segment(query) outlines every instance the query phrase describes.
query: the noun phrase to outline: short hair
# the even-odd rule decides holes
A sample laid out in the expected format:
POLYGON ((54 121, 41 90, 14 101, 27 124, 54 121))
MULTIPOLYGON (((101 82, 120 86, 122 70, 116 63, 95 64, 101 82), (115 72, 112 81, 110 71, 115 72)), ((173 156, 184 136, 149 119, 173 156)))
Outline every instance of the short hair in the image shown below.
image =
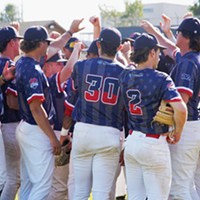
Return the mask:
POLYGON ((107 45, 107 44, 102 41, 98 41, 100 42, 102 54, 105 54, 109 56, 115 56, 117 52, 117 48, 119 47, 113 48, 112 46, 112 48, 107 45))
POLYGON ((24 53, 28 53, 38 48, 40 44, 41 40, 29 41, 27 41, 23 40, 20 44, 20 48, 24 53))
MULTIPOLYGON (((144 49, 140 49, 133 51, 130 55, 130 60, 135 63, 138 64, 145 62, 148 60, 148 56, 149 56, 151 50, 153 50, 147 47, 142 48, 144 49)), ((156 47, 152 49, 156 50, 154 51, 156 51, 160 48, 156 47)))
POLYGON ((0 53, 3 53, 5 50, 7 46, 10 41, 11 40, 6 40, 8 41, 4 41, 0 42, 0 53))
POLYGON ((191 34, 189 31, 181 30, 180 32, 182 33, 183 37, 188 38, 186 39, 190 39, 189 46, 190 49, 200 52, 200 36, 199 34, 195 35, 191 34))

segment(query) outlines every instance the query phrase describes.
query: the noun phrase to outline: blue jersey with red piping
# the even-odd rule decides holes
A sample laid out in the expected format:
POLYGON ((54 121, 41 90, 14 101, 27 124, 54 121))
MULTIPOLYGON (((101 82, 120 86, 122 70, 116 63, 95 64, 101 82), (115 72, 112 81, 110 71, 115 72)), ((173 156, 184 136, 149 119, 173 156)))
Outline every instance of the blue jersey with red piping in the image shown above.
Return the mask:
MULTIPOLYGON (((14 80, 8 81, 4 83, 1 87, 2 92, 3 96, 3 100, 4 112, 2 116, 0 118, 2 123, 20 122, 20 114, 18 110, 12 109, 7 105, 7 94, 9 93, 16 97, 17 97, 17 93, 16 89, 15 78, 14 80)), ((7 61, 9 62, 9 66, 11 65, 15 66, 15 63, 11 60, 9 58, 1 57, 0 60, 0 74, 2 74, 4 67, 7 61)))
POLYGON ((29 105, 30 103, 36 99, 37 99, 42 102, 44 108, 47 114, 49 120, 52 125, 53 123, 53 118, 55 114, 55 110, 53 104, 49 83, 38 62, 36 62, 33 58, 27 57, 23 57, 23 56, 17 61, 16 66, 16 81, 18 96, 19 107, 21 116, 23 120, 31 124, 35 125, 37 124, 34 119, 30 110, 29 105))
POLYGON ((177 54, 176 64, 175 68, 171 71, 171 76, 179 92, 188 94, 190 98, 187 104, 188 112, 188 121, 195 120, 199 119, 198 118, 198 106, 199 102, 200 82, 200 53, 191 51, 187 53, 182 56, 178 53, 177 54))
POLYGON ((144 133, 156 134, 160 134, 168 132, 168 126, 153 122, 153 118, 156 114, 160 105, 162 99, 168 102, 172 102, 181 101, 181 97, 176 89, 174 84, 172 80, 166 73, 151 69, 148 68, 143 70, 127 69, 122 73, 120 79, 120 83, 121 91, 125 105, 128 115, 130 129, 143 132, 144 133))
POLYGON ((72 115, 75 121, 98 125, 109 126, 116 128, 121 130, 123 125, 123 103, 120 92, 119 84, 118 80, 121 73, 124 69, 124 66, 118 63, 115 63, 111 60, 100 58, 91 59, 80 61, 75 64, 73 72, 71 76, 73 89, 77 91, 78 98, 75 105, 72 115))
POLYGON ((64 84, 61 84, 60 81, 60 73, 57 73, 55 74, 49 78, 48 78, 50 85, 52 95, 53 99, 53 103, 55 110, 56 113, 54 119, 54 130, 56 130, 60 131, 62 127, 62 125, 64 114, 64 103, 65 97, 64 84))

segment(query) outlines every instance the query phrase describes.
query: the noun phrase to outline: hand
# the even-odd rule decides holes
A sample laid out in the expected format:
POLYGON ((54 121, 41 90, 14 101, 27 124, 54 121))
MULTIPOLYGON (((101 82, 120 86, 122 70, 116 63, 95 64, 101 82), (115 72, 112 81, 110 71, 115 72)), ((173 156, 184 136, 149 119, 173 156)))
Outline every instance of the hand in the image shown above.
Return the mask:
POLYGON ((123 149, 120 154, 120 161, 119 159, 120 166, 125 166, 124 157, 124 149, 123 149))
POLYGON ((171 133, 170 131, 166 139, 169 144, 175 144, 179 142, 177 141, 179 141, 181 137, 181 133, 180 133, 173 131, 171 133))
POLYGON ((191 12, 187 12, 183 17, 183 19, 191 17, 193 17, 193 13, 191 12))
POLYGON ((167 16, 164 14, 162 16, 163 22, 160 22, 160 26, 161 30, 165 33, 169 33, 171 29, 171 19, 167 16))
POLYGON ((100 20, 99 17, 95 16, 93 16, 89 18, 89 23, 90 21, 92 25, 96 27, 98 26, 99 28, 100 24, 100 20))
POLYGON ((131 51, 131 45, 130 41, 127 41, 123 43, 121 51, 123 54, 127 54, 128 52, 128 55, 131 51))
POLYGON ((10 26, 14 27, 19 33, 20 27, 20 26, 19 22, 11 22, 10 25, 10 26))
POLYGON ((84 18, 80 19, 76 19, 72 21, 74 22, 71 23, 69 31, 72 33, 76 33, 84 29, 86 27, 79 28, 81 27, 79 27, 82 22, 83 22, 84 18))
POLYGON ((152 25, 149 21, 145 20, 142 20, 140 25, 146 32, 150 34, 154 34, 154 32, 158 32, 159 31, 158 28, 157 29, 154 25, 153 27, 153 23, 152 25))
POLYGON ((50 38, 55 39, 56 39, 62 35, 60 33, 56 31, 52 31, 49 35, 50 38))
POLYGON ((13 65, 12 64, 9 68, 9 63, 10 65, 9 61, 7 61, 4 67, 2 74, 5 80, 8 80, 6 81, 13 79, 15 76, 15 66, 13 65))
POLYGON ((61 147, 60 143, 55 136, 54 138, 50 140, 51 145, 53 149, 53 154, 55 155, 59 155, 61 152, 61 147))
POLYGON ((69 137, 68 135, 64 136, 60 135, 60 144, 62 145, 65 140, 70 138, 69 137))

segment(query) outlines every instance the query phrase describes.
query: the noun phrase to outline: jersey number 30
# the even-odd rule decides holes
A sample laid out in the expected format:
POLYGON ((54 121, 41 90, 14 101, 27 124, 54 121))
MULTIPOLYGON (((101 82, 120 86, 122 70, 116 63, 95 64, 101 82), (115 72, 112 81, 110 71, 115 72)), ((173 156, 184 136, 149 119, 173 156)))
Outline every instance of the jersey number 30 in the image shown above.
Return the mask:
POLYGON ((86 82, 88 85, 88 89, 84 93, 85 100, 91 102, 96 102, 100 101, 105 104, 114 105, 117 103, 119 92, 119 88, 118 79, 111 77, 106 77, 104 80, 102 76, 93 75, 89 74, 86 77, 86 82))

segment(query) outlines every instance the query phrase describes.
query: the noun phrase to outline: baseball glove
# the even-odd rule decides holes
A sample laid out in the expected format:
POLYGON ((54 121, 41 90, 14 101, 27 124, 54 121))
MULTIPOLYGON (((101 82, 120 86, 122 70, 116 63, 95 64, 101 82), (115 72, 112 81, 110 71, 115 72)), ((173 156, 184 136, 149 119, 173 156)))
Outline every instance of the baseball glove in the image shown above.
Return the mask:
POLYGON ((68 139, 66 139, 63 143, 61 148, 61 152, 60 155, 56 156, 55 159, 55 165, 57 166, 61 166, 65 165, 69 163, 71 148, 71 141, 68 139))
POLYGON ((159 122, 160 124, 164 124, 170 126, 174 126, 174 116, 173 118, 174 113, 173 109, 166 101, 162 100, 159 109, 153 119, 154 122, 159 122))

